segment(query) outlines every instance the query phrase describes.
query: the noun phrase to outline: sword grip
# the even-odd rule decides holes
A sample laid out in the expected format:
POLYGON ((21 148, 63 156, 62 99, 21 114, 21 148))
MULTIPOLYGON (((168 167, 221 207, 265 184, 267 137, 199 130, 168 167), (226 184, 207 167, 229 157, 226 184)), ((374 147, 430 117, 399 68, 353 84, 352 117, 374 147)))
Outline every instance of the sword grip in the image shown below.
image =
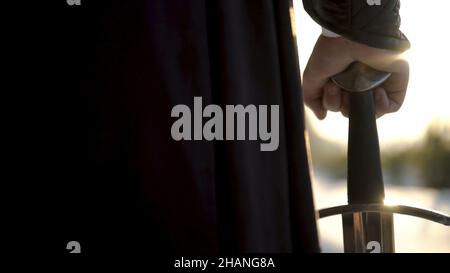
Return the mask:
POLYGON ((349 119, 348 152, 347 173, 348 179, 347 188, 349 204, 366 203, 382 203, 384 199, 384 189, 382 175, 379 145, 375 113, 375 106, 373 96, 373 89, 381 84, 390 77, 390 73, 376 70, 360 62, 354 62, 344 71, 332 77, 332 81, 349 93, 350 100, 349 119))
MULTIPOLYGON (((357 62, 352 64, 343 72, 333 77, 333 81, 349 93, 349 132, 348 139, 347 192, 349 205, 370 203, 382 204, 384 200, 384 187, 382 175, 380 153, 373 95, 373 90, 387 79, 391 74, 373 69, 366 65, 357 62)), ((344 239, 344 251, 362 253, 372 252, 372 246, 377 246, 374 252, 394 252, 395 248, 394 244, 393 221, 392 213, 362 212, 342 215, 344 239)))
POLYGON ((364 203, 383 203, 384 197, 384 188, 381 165, 380 153, 377 129, 375 113, 375 108, 372 90, 361 92, 350 92, 348 148, 348 156, 347 175, 348 179, 347 186, 348 200, 349 204, 364 203))

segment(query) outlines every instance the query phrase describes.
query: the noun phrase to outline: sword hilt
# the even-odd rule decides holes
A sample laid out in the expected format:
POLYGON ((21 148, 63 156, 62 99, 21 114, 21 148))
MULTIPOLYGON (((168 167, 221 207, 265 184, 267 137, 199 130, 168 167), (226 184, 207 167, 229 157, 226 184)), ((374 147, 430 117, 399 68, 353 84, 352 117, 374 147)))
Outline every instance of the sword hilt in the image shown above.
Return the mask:
POLYGON ((383 204, 384 198, 384 190, 375 113, 375 106, 372 91, 390 77, 390 73, 379 71, 359 62, 354 62, 346 70, 332 77, 332 81, 350 94, 348 156, 348 179, 347 183, 348 205, 334 207, 318 210, 319 218, 342 214, 345 252, 383 252, 387 253, 395 251, 394 241, 393 214, 398 213, 418 217, 445 225, 450 226, 450 217, 439 212, 406 206, 387 206, 383 204))
MULTIPOLYGON (((372 91, 390 77, 390 73, 379 71, 359 62, 353 62, 345 71, 332 77, 332 81, 349 93, 349 124, 347 170, 347 192, 349 205, 370 203, 375 204, 383 204, 384 198, 384 188, 381 165, 380 153, 376 121, 375 106, 372 91)), ((373 245, 377 246, 379 252, 394 252, 393 213, 367 212, 357 212, 342 215, 344 238, 344 252, 368 252, 373 245)))
POLYGON ((389 78, 390 73, 378 71, 364 64, 357 62, 353 62, 345 71, 332 77, 332 81, 349 93, 349 124, 348 147, 347 183, 348 199, 349 204, 362 203, 383 203, 384 197, 384 189, 381 165, 380 154, 373 96, 373 89, 382 84, 385 80, 389 78))

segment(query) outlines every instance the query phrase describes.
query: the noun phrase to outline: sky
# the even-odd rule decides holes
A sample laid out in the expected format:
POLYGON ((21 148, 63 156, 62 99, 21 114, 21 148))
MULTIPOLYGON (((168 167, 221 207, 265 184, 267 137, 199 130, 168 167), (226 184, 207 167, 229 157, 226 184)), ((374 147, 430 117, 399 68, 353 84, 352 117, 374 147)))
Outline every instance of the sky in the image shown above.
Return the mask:
MULTIPOLYGON (((450 8, 450 1, 446 0, 408 1, 403 0, 401 4, 400 14, 402 19, 401 29, 406 35, 410 41, 412 46, 406 55, 410 65, 410 80, 407 94, 403 105, 399 112, 382 116, 377 122, 381 148, 409 144, 413 144, 421 139, 427 127, 432 123, 445 127, 450 126, 450 85, 447 80, 450 76, 450 37, 449 33, 450 19, 448 12, 450 8)), ((322 30, 304 11, 300 0, 294 0, 295 20, 297 37, 299 48, 300 65, 302 72, 316 41, 322 30)), ((308 108, 307 116, 312 122, 313 127, 322 138, 345 144, 347 139, 348 120, 339 113, 328 113, 326 120, 320 121, 313 116, 308 108)))

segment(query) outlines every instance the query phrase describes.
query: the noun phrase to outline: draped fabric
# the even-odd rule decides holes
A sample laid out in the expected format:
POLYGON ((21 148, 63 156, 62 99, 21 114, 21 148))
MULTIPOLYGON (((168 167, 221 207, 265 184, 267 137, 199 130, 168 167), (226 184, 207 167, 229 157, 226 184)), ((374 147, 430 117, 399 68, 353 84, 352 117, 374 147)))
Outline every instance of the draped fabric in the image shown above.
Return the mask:
POLYGON ((51 19, 53 40, 48 58, 52 75, 47 88, 53 92, 56 103, 46 105, 52 113, 45 122, 53 129, 53 137, 49 141, 50 166, 48 180, 52 185, 52 192, 46 216, 59 220, 49 231, 60 238, 79 238, 86 251, 93 253, 147 251, 162 253, 242 253, 319 251, 304 132, 304 118, 296 44, 292 32, 289 12, 290 2, 274 0, 249 1, 233 0, 149 0, 145 1, 83 1, 80 7, 65 7, 51 19), (260 152, 260 142, 249 140, 219 141, 174 141, 170 135, 172 123, 171 108, 178 104, 186 104, 193 110, 193 96, 202 96, 203 105, 216 104, 224 108, 229 104, 280 105, 279 148, 270 152, 260 152))

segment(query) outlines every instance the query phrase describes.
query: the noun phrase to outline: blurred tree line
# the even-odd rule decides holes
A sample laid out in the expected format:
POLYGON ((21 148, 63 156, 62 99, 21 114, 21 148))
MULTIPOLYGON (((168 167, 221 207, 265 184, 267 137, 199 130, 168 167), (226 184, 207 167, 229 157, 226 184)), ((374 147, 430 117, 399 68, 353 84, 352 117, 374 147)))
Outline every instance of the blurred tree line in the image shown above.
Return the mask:
MULTIPOLYGON (((422 139, 418 141, 413 145, 406 146, 401 146, 397 149, 382 150, 382 160, 384 177, 386 182, 391 184, 414 185, 438 188, 450 188, 450 124, 445 124, 433 123, 427 130, 422 139)), ((313 166, 316 173, 324 174, 333 179, 346 179, 346 147, 323 139, 308 125, 308 131, 310 142, 313 166)))
POLYGON ((404 175, 405 170, 404 166, 408 166, 413 169, 417 173, 420 185, 436 188, 442 188, 446 187, 450 188, 450 126, 444 126, 436 124, 432 124, 427 130, 422 140, 414 146, 399 151, 386 153, 383 157, 383 165, 388 172, 392 175, 394 181, 401 180, 404 175))

